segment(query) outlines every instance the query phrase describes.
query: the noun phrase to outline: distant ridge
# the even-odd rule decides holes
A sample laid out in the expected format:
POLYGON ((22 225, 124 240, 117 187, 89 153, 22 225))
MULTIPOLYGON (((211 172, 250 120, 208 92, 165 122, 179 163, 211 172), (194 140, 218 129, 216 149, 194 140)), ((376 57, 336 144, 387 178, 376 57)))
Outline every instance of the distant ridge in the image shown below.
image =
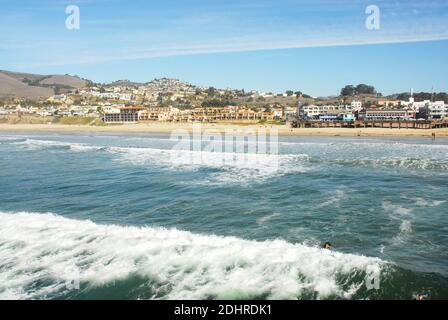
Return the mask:
POLYGON ((131 80, 118 80, 107 84, 105 85, 109 87, 114 86, 122 86, 135 87, 139 87, 144 85, 144 83, 129 81, 131 80))
POLYGON ((67 75, 45 75, 26 73, 15 72, 0 70, 0 98, 7 98, 16 97, 28 99, 32 99, 47 98, 57 93, 62 93, 85 87, 90 81, 75 76, 67 75))

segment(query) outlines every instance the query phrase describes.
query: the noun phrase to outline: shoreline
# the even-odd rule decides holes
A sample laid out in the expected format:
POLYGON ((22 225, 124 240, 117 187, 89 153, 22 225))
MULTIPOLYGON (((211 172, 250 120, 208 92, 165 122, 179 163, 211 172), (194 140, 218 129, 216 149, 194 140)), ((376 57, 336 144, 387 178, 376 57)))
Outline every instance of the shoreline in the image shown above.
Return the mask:
MULTIPOLYGON (((258 124, 254 125, 208 124, 201 124, 202 131, 208 130, 212 133, 224 134, 227 130, 232 130, 237 134, 243 134, 250 131, 266 130, 268 135, 270 130, 277 130, 279 136, 325 136, 334 137, 338 136, 345 137, 431 137, 434 132, 436 137, 448 137, 448 128, 438 129, 408 129, 404 128, 400 129, 396 128, 326 128, 291 128, 287 125, 266 125, 258 124)), ((100 126, 78 125, 48 124, 0 124, 0 132, 38 132, 61 133, 149 133, 169 134, 176 130, 183 130, 189 133, 193 132, 193 123, 155 123, 153 124, 134 124, 116 125, 100 126)))

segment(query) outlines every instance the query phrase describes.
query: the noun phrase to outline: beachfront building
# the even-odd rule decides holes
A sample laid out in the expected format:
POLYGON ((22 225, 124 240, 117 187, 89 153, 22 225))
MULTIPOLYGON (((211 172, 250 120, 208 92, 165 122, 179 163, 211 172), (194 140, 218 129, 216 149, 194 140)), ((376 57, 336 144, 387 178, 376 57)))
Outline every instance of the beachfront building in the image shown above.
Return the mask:
POLYGON ((348 111, 351 112, 353 108, 352 107, 351 105, 337 105, 339 106, 329 105, 322 106, 314 105, 307 105, 309 106, 304 106, 302 107, 305 117, 312 119, 318 119, 320 115, 327 114, 338 113, 336 112, 344 113, 348 111))
POLYGON ((411 110, 395 109, 385 109, 381 110, 375 109, 368 109, 359 114, 359 118, 365 121, 406 121, 415 120, 416 112, 411 110))
POLYGON ((285 118, 291 118, 296 116, 297 114, 297 108, 291 107, 286 107, 284 110, 284 114, 285 118))
POLYGON ((377 103, 378 106, 388 108, 393 108, 407 105, 408 103, 404 101, 396 100, 379 100, 377 103))
POLYGON ((430 117, 433 119, 443 119, 448 118, 448 105, 443 102, 445 101, 436 101, 438 102, 430 103, 428 107, 430 112, 430 117))
POLYGON ((310 120, 329 121, 343 120, 344 116, 351 117, 353 116, 352 111, 360 104, 356 104, 352 105, 340 105, 336 106, 330 105, 323 106, 311 105, 301 107, 303 111, 305 117, 310 120), (338 116, 336 120, 333 119, 335 114, 338 116), (325 115, 331 115, 327 117, 325 115))
POLYGON ((319 115, 319 121, 329 122, 338 121, 339 117, 339 115, 337 114, 323 114, 319 115))
POLYGON ((171 117, 179 112, 180 111, 176 108, 170 107, 154 106, 156 107, 148 107, 143 110, 139 113, 139 121, 167 121, 171 120, 171 117))
POLYGON ((198 108, 183 110, 182 111, 176 108, 170 107, 109 107, 103 109, 103 122, 108 123, 139 122, 140 121, 161 121, 184 122, 208 122, 231 121, 248 121, 273 120, 281 118, 284 113, 279 109, 271 112, 263 111, 255 111, 251 109, 241 108, 234 106, 229 106, 225 107, 220 107, 198 108))
POLYGON ((134 106, 129 107, 113 108, 107 110, 103 112, 103 121, 106 123, 135 123, 139 121, 139 113, 144 111, 144 107, 134 106))
POLYGON ((227 121, 236 121, 273 120, 275 116, 273 112, 256 111, 249 109, 241 109, 237 107, 233 106, 229 106, 223 108, 219 107, 205 108, 197 108, 190 110, 189 114, 187 114, 187 118, 182 120, 197 122, 204 122, 227 121))
POLYGON ((318 119, 319 121, 328 122, 342 121, 347 122, 352 122, 356 119, 355 118, 354 114, 350 112, 343 112, 335 111, 333 112, 319 115, 318 119))
POLYGON ((285 109, 283 108, 273 108, 272 112, 274 117, 276 120, 283 119, 285 116, 285 109))
POLYGON ((228 106, 226 107, 219 107, 197 108, 180 111, 170 117, 171 121, 186 122, 208 122, 231 121, 246 121, 269 120, 274 120, 275 117, 273 112, 259 111, 255 111, 250 109, 235 107, 237 106, 228 106))
POLYGON ((431 119, 443 119, 448 118, 448 106, 444 101, 440 101, 432 102, 429 100, 423 100, 425 101, 418 102, 414 102, 412 105, 412 109, 416 111, 420 111, 424 109, 426 109, 427 116, 431 119))
POLYGON ((307 106, 303 106, 302 109, 305 117, 310 118, 315 118, 315 119, 319 117, 319 115, 329 113, 327 112, 332 111, 336 109, 336 106, 321 106, 313 105, 309 105, 307 106))

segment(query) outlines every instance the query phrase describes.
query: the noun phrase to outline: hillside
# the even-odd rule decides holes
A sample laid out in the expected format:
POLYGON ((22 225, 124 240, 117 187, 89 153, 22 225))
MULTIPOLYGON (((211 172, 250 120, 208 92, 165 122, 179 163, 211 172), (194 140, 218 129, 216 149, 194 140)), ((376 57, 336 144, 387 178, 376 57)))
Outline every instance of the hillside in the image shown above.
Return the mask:
POLYGON ((118 80, 113 82, 105 85, 108 87, 120 86, 125 87, 139 87, 144 85, 144 83, 135 82, 128 80, 118 80))
POLYGON ((65 86, 78 89, 86 86, 88 82, 85 80, 81 79, 77 77, 66 75, 53 75, 48 77, 47 77, 39 82, 42 85, 54 85, 65 86))
POLYGON ((84 87, 88 84, 88 80, 83 80, 78 77, 67 75, 44 75, 4 71, 0 70, 0 98, 5 98, 16 97, 30 99, 48 98, 56 93, 64 92, 84 87))
POLYGON ((16 78, 1 72, 0 73, 0 98, 20 97, 23 98, 30 99, 47 98, 54 94, 54 90, 50 88, 41 87, 35 86, 31 86, 27 83, 23 82, 16 78))

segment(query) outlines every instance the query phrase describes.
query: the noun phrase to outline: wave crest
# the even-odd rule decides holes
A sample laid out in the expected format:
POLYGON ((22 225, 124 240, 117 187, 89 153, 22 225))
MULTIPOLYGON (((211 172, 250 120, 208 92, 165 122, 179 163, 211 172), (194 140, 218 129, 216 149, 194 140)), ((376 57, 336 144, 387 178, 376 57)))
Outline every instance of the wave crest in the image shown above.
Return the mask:
POLYGON ((145 227, 128 227, 96 224, 90 221, 80 221, 49 214, 21 213, 0 213, 0 298, 48 298, 73 297, 106 286, 112 286, 117 283, 138 281, 133 288, 136 295, 131 298, 174 299, 198 299, 248 297, 276 299, 319 298, 339 297, 349 298, 364 286, 364 276, 373 270, 382 270, 386 264, 378 258, 324 251, 318 248, 279 240, 259 242, 230 237, 199 235, 173 229, 145 227), (80 282, 80 290, 76 291, 68 285, 76 274, 80 282))

